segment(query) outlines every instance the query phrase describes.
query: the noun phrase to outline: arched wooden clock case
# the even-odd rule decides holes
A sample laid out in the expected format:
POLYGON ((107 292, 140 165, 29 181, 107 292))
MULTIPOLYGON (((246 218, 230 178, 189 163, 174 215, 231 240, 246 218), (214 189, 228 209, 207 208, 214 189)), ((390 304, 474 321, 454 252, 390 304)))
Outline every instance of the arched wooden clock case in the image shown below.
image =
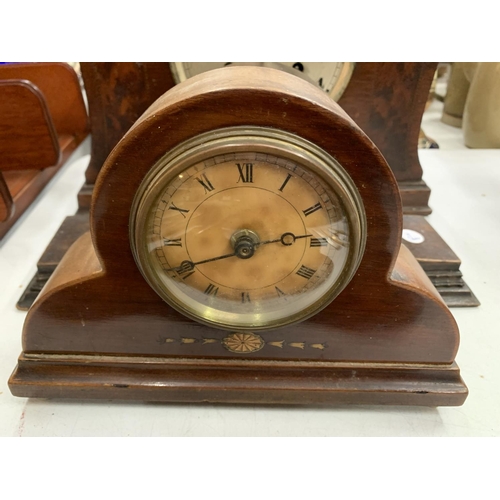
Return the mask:
POLYGON ((393 173, 374 144, 336 103, 314 86, 291 75, 267 68, 233 67, 202 74, 175 87, 158 99, 141 117, 110 154, 96 182, 91 211, 91 232, 82 236, 69 250, 27 315, 23 335, 23 352, 9 383, 13 395, 25 397, 107 398, 183 402, 331 404, 346 403, 441 405, 461 405, 468 394, 454 359, 459 345, 459 333, 454 318, 411 253, 401 244, 402 218, 401 200, 393 173), (340 294, 324 308, 302 321, 277 328, 241 332, 206 325, 177 311, 162 299, 145 280, 134 259, 130 241, 130 215, 136 193, 148 172, 164 155, 185 142, 212 131, 237 127, 257 127, 292 134, 320 149, 340 164, 360 195, 366 218, 366 241, 358 269, 340 294), (248 349, 236 348, 247 343, 248 349))

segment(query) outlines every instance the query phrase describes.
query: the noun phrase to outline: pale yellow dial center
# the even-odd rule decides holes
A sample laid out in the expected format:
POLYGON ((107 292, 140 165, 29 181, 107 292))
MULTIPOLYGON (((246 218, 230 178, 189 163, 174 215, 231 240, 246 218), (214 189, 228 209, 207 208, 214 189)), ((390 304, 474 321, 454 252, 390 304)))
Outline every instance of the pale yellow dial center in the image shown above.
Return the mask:
POLYGON ((251 257, 245 259, 237 256, 200 265, 198 271, 213 283, 240 290, 252 290, 261 289, 281 281, 295 269, 302 259, 308 242, 306 237, 296 240, 294 244, 283 245, 280 240, 283 233, 291 233, 298 236, 307 235, 305 225, 296 208, 288 201, 277 194, 259 187, 235 187, 222 191, 207 198, 196 208, 186 227, 186 249, 191 261, 196 262, 212 257, 225 255, 234 251, 230 238, 239 230, 246 229, 256 234, 260 241, 251 257))

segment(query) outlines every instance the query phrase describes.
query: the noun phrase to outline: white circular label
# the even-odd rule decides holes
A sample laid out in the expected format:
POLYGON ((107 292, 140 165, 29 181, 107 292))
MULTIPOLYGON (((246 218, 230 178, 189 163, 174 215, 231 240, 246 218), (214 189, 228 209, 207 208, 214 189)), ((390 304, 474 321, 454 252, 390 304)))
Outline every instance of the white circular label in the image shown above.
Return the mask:
POLYGON ((415 244, 419 244, 425 241, 425 240, 424 236, 420 233, 416 231, 409 229, 403 229, 402 234, 403 239, 407 241, 408 242, 415 244))

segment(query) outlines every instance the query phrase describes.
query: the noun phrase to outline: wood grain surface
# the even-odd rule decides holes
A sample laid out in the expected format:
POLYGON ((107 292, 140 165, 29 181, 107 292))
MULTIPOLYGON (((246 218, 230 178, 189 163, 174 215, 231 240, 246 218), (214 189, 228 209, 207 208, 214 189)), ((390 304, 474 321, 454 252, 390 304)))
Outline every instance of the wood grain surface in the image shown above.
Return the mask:
POLYGON ((0 161, 0 170, 3 174, 0 207, 0 239, 4 236, 21 216, 88 133, 88 119, 77 75, 67 63, 30 63, 0 65, 0 161))
POLYGON ((20 79, 29 81, 36 86, 44 97, 51 117, 58 135, 73 135, 79 144, 88 134, 88 118, 77 75, 69 64, 60 62, 52 63, 23 63, 9 64, 0 66, 0 80, 7 79, 20 79))
POLYGON ((38 88, 32 83, 26 80, 0 80, 0 152, 0 171, 13 171, 41 169, 56 165, 60 158, 60 151, 57 133, 45 98, 38 88))
POLYGON ((9 190, 8 186, 2 173, 0 171, 0 222, 6 221, 12 215, 13 209, 13 200, 9 190))
POLYGON ((383 154, 399 182, 422 180, 422 171, 418 157, 418 138, 422 117, 429 94, 433 77, 438 63, 395 63, 373 62, 371 63, 357 63, 349 85, 339 101, 339 104, 371 139, 383 154))
POLYGON ((100 170, 109 153, 151 103, 172 87, 175 83, 168 64, 164 62, 156 63, 124 62, 89 62, 81 64, 81 69, 88 100, 92 134, 92 145, 91 160, 86 175, 87 184, 93 185, 100 170))

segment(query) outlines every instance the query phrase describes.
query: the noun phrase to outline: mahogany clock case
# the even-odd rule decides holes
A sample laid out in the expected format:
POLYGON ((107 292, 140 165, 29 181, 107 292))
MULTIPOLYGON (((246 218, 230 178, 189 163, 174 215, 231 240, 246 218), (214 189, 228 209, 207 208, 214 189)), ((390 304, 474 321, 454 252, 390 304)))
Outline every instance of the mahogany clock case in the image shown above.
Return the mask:
POLYGON ((459 342, 459 332, 452 315, 410 252, 401 244, 402 212, 397 183, 380 151, 341 108, 314 86, 270 69, 234 67, 197 77, 176 87, 156 101, 124 137, 109 156, 97 180, 92 203, 91 234, 84 235, 71 247, 27 316, 23 336, 23 353, 9 383, 13 395, 25 397, 107 398, 195 402, 325 404, 348 403, 444 405, 461 405, 468 394, 454 361, 459 342), (299 324, 259 333, 262 349, 237 353, 229 349, 227 339, 237 334, 209 327, 191 320, 169 307, 146 283, 135 264, 129 245, 129 214, 136 190, 145 174, 166 151, 191 138, 209 131, 240 126, 277 128, 299 136, 323 149, 341 164, 355 184, 364 202, 367 224, 366 250, 357 273, 344 291, 321 312, 299 324))
MULTIPOLYGON (((479 303, 463 279, 460 270, 460 260, 422 216, 431 212, 428 203, 430 190, 422 179, 422 170, 418 159, 417 148, 420 123, 437 63, 356 63, 353 73, 339 103, 374 142, 387 159, 396 177, 403 201, 404 227, 418 231, 425 229, 426 239, 422 245, 409 245, 411 250, 449 306, 475 306, 479 303)), ((18 308, 27 311, 72 243, 88 229, 88 210, 95 180, 108 154, 151 103, 176 84, 169 63, 81 63, 82 73, 88 98, 92 137, 92 152, 85 183, 78 196, 79 208, 77 215, 67 218, 39 260, 37 273, 18 302, 18 308)))

